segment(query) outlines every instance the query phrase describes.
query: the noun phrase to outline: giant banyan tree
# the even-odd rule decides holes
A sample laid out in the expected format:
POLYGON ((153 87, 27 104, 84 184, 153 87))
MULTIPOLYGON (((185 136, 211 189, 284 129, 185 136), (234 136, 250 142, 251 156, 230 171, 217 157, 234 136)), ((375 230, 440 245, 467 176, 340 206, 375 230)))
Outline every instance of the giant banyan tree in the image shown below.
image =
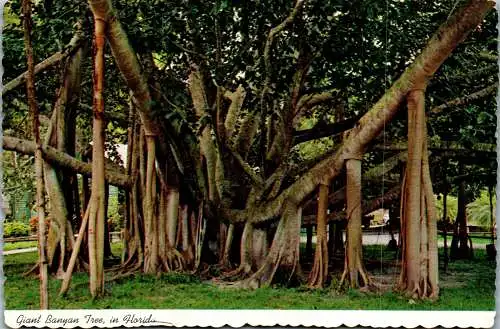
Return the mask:
MULTIPOLYGON (((403 55, 393 73, 381 63, 372 67, 375 81, 385 74, 386 88, 369 89, 362 102, 352 101, 371 71, 352 74, 356 59, 375 61, 368 52, 356 55, 355 44, 373 36, 377 13, 354 14, 359 2, 331 4, 310 0, 298 0, 283 4, 210 2, 206 4, 178 4, 170 11, 167 0, 155 4, 162 21, 149 20, 151 31, 121 23, 139 14, 147 22, 146 4, 130 5, 110 0, 88 0, 68 45, 33 68, 37 77, 57 62, 63 70, 42 146, 12 135, 3 137, 3 148, 29 155, 41 148, 50 223, 46 248, 50 272, 64 281, 61 294, 70 289, 71 272, 88 270, 92 296, 102 295, 105 281, 135 273, 156 274, 171 271, 185 271, 208 275, 217 268, 217 281, 239 287, 258 288, 278 282, 286 284, 305 282, 311 287, 324 287, 329 281, 329 261, 333 246, 332 223, 346 221, 345 267, 339 281, 351 287, 373 287, 372 279, 364 266, 362 252, 362 215, 401 199, 401 242, 403 260, 398 288, 416 298, 438 298, 437 241, 437 219, 428 156, 425 98, 426 88, 437 71, 460 43, 481 24, 494 3, 490 0, 469 0, 441 19, 436 31, 409 35, 420 39, 403 55), (386 162, 390 170, 398 163, 407 162, 400 182, 369 201, 362 193, 363 183, 381 176, 377 166, 362 174, 363 156, 377 144, 377 137, 391 128, 391 120, 407 109, 407 151, 386 162), (124 246, 120 264, 105 265, 107 257, 106 209, 108 184, 124 192, 122 237, 124 246), (119 122, 126 130, 127 157, 123 166, 111 162, 105 154, 108 143, 108 122, 119 122), (301 266, 301 227, 313 225, 317 228, 317 242, 310 273, 301 266), (333 146, 302 161, 298 155, 301 144, 335 135, 333 146), (79 145, 83 128, 76 128, 78 115, 85 110, 93 125, 85 130, 91 145, 79 145), (303 128, 306 121, 316 122, 311 129, 303 128), (120 98, 118 107, 112 97, 120 98)), ((26 81, 23 74, 5 85, 4 96, 26 81)), ((424 3, 413 9, 426 11, 424 3)))

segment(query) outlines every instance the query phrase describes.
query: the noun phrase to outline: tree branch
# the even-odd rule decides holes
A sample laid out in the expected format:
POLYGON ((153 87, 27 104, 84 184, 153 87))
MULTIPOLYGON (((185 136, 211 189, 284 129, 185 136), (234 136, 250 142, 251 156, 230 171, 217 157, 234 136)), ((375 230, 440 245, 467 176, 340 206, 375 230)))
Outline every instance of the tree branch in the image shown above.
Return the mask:
POLYGON ((295 145, 309 141, 321 138, 335 135, 341 133, 354 127, 356 123, 361 117, 354 117, 356 118, 349 119, 342 121, 330 124, 323 124, 319 123, 314 127, 310 129, 302 130, 295 130, 293 134, 294 138, 293 144, 295 145))
MULTIPOLYGON (((496 154, 496 144, 476 143, 471 146, 473 147, 467 148, 459 143, 454 141, 435 141, 431 139, 428 139, 428 149, 437 152, 443 152, 466 153, 472 152, 487 153, 496 154)), ((388 145, 375 145, 371 150, 394 151, 406 151, 408 147, 406 142, 401 142, 388 145)))
POLYGON ((301 114, 305 110, 309 109, 318 104, 334 99, 339 94, 339 90, 335 89, 331 89, 333 90, 325 91, 320 93, 308 94, 301 97, 298 102, 297 107, 297 111, 295 114, 296 116, 301 114))
POLYGON ((241 156, 228 145, 226 145, 226 147, 230 152, 232 156, 236 159, 238 163, 245 172, 252 180, 254 183, 261 187, 264 186, 264 181, 250 166, 241 156))
MULTIPOLYGON (((71 55, 77 50, 81 47, 82 43, 81 33, 77 32, 73 37, 69 43, 64 48, 61 52, 56 53, 39 63, 34 67, 34 74, 37 74, 55 65, 66 58, 71 55)), ((22 74, 5 84, 2 91, 2 96, 6 95, 9 92, 26 82, 27 72, 22 73, 22 74)))
POLYGON ((442 113, 442 111, 451 107, 456 107, 467 104, 474 101, 485 97, 491 94, 496 92, 498 88, 498 82, 492 85, 473 93, 466 96, 453 99, 433 108, 430 112, 434 114, 442 113))
POLYGON ((454 14, 443 24, 439 28, 422 51, 400 77, 360 120, 358 125, 353 129, 336 154, 320 162, 285 190, 276 198, 246 211, 226 211, 225 215, 235 216, 225 218, 231 221, 248 221, 255 223, 268 220, 278 215, 286 204, 300 204, 316 189, 317 185, 326 180, 335 178, 341 172, 346 159, 361 155, 376 136, 383 130, 384 125, 390 122, 399 109, 401 103, 405 98, 409 91, 415 87, 416 83, 431 78, 445 60, 449 57, 452 52, 483 19, 488 12, 494 7, 494 2, 489 0, 470 0, 466 5, 454 14))
MULTIPOLYGON (((69 169, 84 175, 90 176, 92 172, 92 168, 91 164, 79 160, 50 146, 43 145, 42 148, 44 159, 63 168, 69 169)), ((35 151, 36 147, 34 142, 8 136, 2 137, 4 150, 12 151, 27 155, 33 155, 35 151)), ((132 184, 132 180, 129 176, 119 172, 106 170, 105 175, 105 179, 112 185, 125 188, 129 188, 132 184)))

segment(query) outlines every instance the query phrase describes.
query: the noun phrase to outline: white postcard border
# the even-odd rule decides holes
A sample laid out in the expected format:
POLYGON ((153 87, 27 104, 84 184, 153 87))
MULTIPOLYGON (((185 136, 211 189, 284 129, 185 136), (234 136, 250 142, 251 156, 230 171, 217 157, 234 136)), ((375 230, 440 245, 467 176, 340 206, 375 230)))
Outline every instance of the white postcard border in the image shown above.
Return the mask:
POLYGON ((146 327, 151 326, 186 327, 220 327, 224 326, 241 327, 246 325, 255 326, 310 326, 325 327, 354 326, 377 327, 399 327, 414 328, 418 326, 429 328, 440 326, 447 328, 455 327, 464 328, 493 328, 496 311, 388 311, 378 310, 368 311, 364 310, 356 311, 302 310, 137 310, 122 309, 124 310, 52 310, 42 311, 8 310, 4 311, 5 324, 12 328, 30 327, 69 328, 80 328, 146 327))

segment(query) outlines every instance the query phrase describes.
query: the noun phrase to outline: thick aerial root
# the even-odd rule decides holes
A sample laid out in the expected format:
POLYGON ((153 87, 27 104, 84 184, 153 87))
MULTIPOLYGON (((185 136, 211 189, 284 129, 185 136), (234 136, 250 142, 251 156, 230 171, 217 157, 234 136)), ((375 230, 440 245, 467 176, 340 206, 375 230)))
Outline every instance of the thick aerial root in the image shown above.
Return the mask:
POLYGON ((326 247, 326 241, 321 244, 317 245, 318 250, 316 251, 315 260, 311 271, 308 278, 308 287, 313 288, 322 288, 327 281, 328 273, 328 255, 325 252, 326 247), (325 260, 325 253, 327 255, 325 260))
POLYGON ((346 268, 343 273, 340 280, 339 287, 340 289, 345 285, 351 288, 356 288, 360 287, 366 290, 371 290, 377 287, 372 280, 363 266, 356 266, 358 267, 354 270, 358 273, 352 273, 350 274, 348 269, 346 268), (345 279, 349 276, 349 281, 345 279), (361 282, 358 280, 361 279, 361 282))
POLYGON ((246 263, 242 264, 240 264, 237 268, 231 271, 223 273, 217 280, 230 281, 242 280, 249 277, 252 273, 252 269, 250 264, 246 263))
POLYGON ((160 257, 166 271, 181 271, 185 269, 185 261, 181 253, 175 249, 173 248, 168 248, 165 255, 160 257))
POLYGON ((434 301, 438 299, 439 293, 439 289, 433 289, 431 283, 426 280, 421 280, 420 284, 415 283, 405 284, 399 284, 395 290, 403 294, 407 298, 412 299, 429 300, 434 301))

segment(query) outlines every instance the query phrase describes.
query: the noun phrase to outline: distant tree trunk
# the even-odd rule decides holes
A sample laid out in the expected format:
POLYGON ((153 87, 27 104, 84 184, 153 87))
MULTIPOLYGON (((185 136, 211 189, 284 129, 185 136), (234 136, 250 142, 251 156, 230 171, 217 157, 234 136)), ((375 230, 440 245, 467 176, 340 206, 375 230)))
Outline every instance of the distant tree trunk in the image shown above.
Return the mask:
POLYGON ((444 161, 443 169, 444 173, 443 182, 444 186, 443 197, 443 226, 444 248, 444 272, 448 271, 447 270, 449 260, 448 251, 447 230, 448 226, 447 203, 448 188, 447 175, 447 160, 444 161))
POLYGON ((388 249, 391 250, 397 250, 398 248, 398 244, 394 236, 394 229, 396 221, 397 216, 397 212, 395 207, 391 205, 389 212, 389 220, 388 227, 389 233, 391 238, 388 244, 388 249))
POLYGON ((346 171, 347 179, 346 184, 347 218, 347 244, 345 254, 345 266, 340 283, 342 285, 347 277, 347 283, 351 288, 366 287, 371 286, 371 281, 365 268, 363 263, 362 246, 362 234, 361 219, 362 215, 361 192, 361 160, 357 159, 348 159, 346 162, 346 171))
POLYGON ((494 212, 493 199, 493 187, 492 185, 488 185, 489 202, 490 210, 490 220, 491 238, 491 242, 490 244, 486 246, 487 254, 488 258, 492 260, 496 259, 495 258, 497 253, 495 243, 495 238, 494 215, 493 210, 494 212))
POLYGON ((313 267, 308 278, 308 286, 316 288, 322 288, 326 282, 328 277, 328 258, 327 235, 326 229, 327 225, 326 221, 327 217, 328 201, 328 194, 329 184, 321 184, 319 187, 319 195, 317 217, 317 235, 316 248, 313 267))
POLYGON ((94 71, 93 75, 94 89, 94 102, 93 107, 94 117, 93 130, 92 179, 91 196, 89 204, 90 208, 88 237, 89 251, 90 291, 93 297, 101 296, 104 292, 104 244, 105 218, 104 199, 105 195, 104 166, 104 99, 103 95, 104 73, 104 53, 106 22, 99 18, 94 19, 95 28, 94 35, 94 71))
POLYGON ((329 242, 329 246, 331 246, 331 253, 329 250, 329 253, 330 257, 335 256, 336 253, 344 253, 344 243, 343 230, 345 223, 343 219, 342 221, 338 221, 330 223, 330 228, 331 232, 329 236, 329 241, 332 239, 331 243, 329 242))
POLYGON ((226 234, 225 242, 223 251, 223 255, 221 259, 220 264, 223 269, 230 268, 231 266, 231 260, 230 262, 231 254, 231 247, 233 242, 234 236, 234 234, 235 224, 230 224, 226 234))
POLYGON ((312 256, 313 250, 312 246, 313 230, 313 225, 308 225, 306 228, 306 256, 308 257, 312 256))
POLYGON ((410 91, 407 97, 408 101, 408 162, 404 181, 401 206, 402 210, 402 226, 401 230, 403 246, 402 245, 403 262, 398 287, 412 298, 427 298, 436 299, 439 293, 438 280, 437 219, 429 167, 427 145, 426 140, 427 132, 425 118, 425 84, 420 88, 410 91))
POLYGON ((493 244, 495 243, 495 239, 494 234, 495 236, 494 221, 494 215, 493 196, 493 186, 489 184, 488 189, 489 200, 490 212, 490 219, 491 239, 491 243, 493 244))
MULTIPOLYGON (((466 211, 467 199, 465 187, 465 181, 461 180, 459 184, 457 206, 457 216, 455 222, 454 232, 451 245, 450 256, 451 259, 469 259, 473 257, 473 252, 471 246, 469 246, 469 239, 467 223, 467 216, 466 211)), ((459 176, 464 174, 464 166, 461 161, 459 164, 459 176)))
POLYGON ((48 276, 46 255, 45 226, 44 188, 43 173, 43 159, 41 149, 41 141, 39 131, 39 121, 38 110, 36 100, 36 96, 34 76, 34 62, 31 35, 32 26, 31 11, 31 0, 23 0, 22 5, 25 51, 27 60, 28 73, 26 78, 27 98, 30 113, 32 121, 32 132, 37 148, 35 154, 35 163, 36 191, 36 197, 38 220, 38 257, 40 284, 39 288, 40 302, 40 309, 49 309, 48 283, 48 276))

